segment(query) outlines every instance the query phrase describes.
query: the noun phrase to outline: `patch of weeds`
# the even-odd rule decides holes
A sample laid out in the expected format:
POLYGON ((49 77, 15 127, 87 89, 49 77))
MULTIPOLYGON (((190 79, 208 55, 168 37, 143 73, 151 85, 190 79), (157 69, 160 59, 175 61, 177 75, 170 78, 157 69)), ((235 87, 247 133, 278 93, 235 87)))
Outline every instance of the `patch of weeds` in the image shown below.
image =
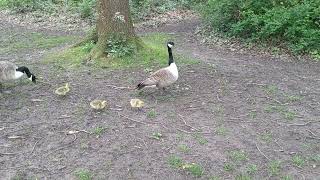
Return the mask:
POLYGON ((289 120, 293 120, 296 116, 296 113, 288 110, 284 112, 282 112, 282 116, 283 115, 285 119, 289 120))
POLYGON ((255 111, 250 111, 249 116, 251 119, 255 119, 257 116, 257 112, 255 111))
POLYGON ((240 174, 236 176, 235 179, 236 180, 251 180, 251 177, 248 175, 244 174, 240 174))
POLYGON ((211 176, 207 179, 210 180, 220 180, 222 179, 218 176, 211 176))
POLYGON ((235 168, 233 164, 229 163, 225 163, 223 168, 224 168, 225 171, 230 172, 234 170, 235 168))
POLYGON ((273 137, 271 133, 272 132, 266 132, 261 134, 260 135, 260 139, 268 143, 270 143, 272 141, 273 137))
POLYGON ((95 127, 92 132, 98 137, 101 136, 106 129, 107 128, 103 127, 99 126, 100 127, 95 127))
POLYGON ((94 42, 92 41, 90 42, 89 42, 85 44, 81 47, 81 50, 87 53, 91 53, 90 52, 95 46, 94 42))
POLYGON ((281 180, 293 180, 292 176, 288 175, 281 177, 281 180))
POLYGON ((315 162, 319 162, 320 164, 320 154, 316 154, 318 155, 311 156, 310 159, 311 160, 315 162))
POLYGON ((266 85, 268 86, 264 87, 264 91, 268 94, 270 94, 268 95, 274 94, 278 91, 278 87, 274 85, 266 85))
POLYGON ((168 160, 169 165, 174 168, 181 168, 183 165, 183 161, 180 157, 176 156, 172 155, 174 156, 170 156, 168 160))
POLYGON ((76 176, 78 180, 91 180, 93 177, 92 173, 88 170, 84 169, 80 169, 75 172, 75 176, 76 176))
POLYGON ((224 126, 220 126, 216 129, 216 133, 217 135, 226 136, 226 135, 228 131, 224 126))
POLYGON ((155 140, 160 140, 163 136, 161 133, 157 132, 156 132, 152 134, 152 138, 157 139, 155 140))
POLYGON ((277 112, 281 114, 285 119, 289 120, 293 120, 296 116, 297 114, 295 112, 288 110, 285 106, 275 105, 268 105, 265 109, 265 111, 269 113, 273 112, 277 112))
POLYGON ((243 151, 238 150, 234 150, 234 151, 229 152, 229 155, 232 160, 236 162, 239 162, 244 161, 248 159, 247 154, 243 151))
POLYGON ((200 134, 195 134, 193 135, 196 140, 197 140, 200 145, 204 145, 208 143, 207 139, 206 139, 200 134))
POLYGON ((299 155, 294 155, 292 158, 292 163, 297 166, 300 167, 302 167, 304 165, 305 161, 303 157, 299 155))
POLYGON ((155 118, 156 116, 156 111, 153 109, 151 109, 151 110, 147 112, 147 117, 150 118, 155 118))
POLYGON ((186 145, 185 144, 182 144, 178 145, 178 150, 185 153, 190 152, 190 148, 186 145))
POLYGON ((285 94, 286 100, 290 102, 294 102, 302 100, 302 97, 301 96, 291 95, 285 94))
POLYGON ((279 174, 281 169, 281 162, 277 160, 275 160, 271 161, 268 165, 269 173, 274 176, 279 174))
POLYGON ((182 169, 183 169, 190 173, 194 176, 196 177, 200 177, 202 176, 204 172, 203 168, 199 165, 195 163, 186 163, 188 164, 184 164, 182 167, 182 169))
POLYGON ((246 172, 250 175, 252 175, 256 173, 258 169, 256 165, 255 164, 251 164, 247 166, 246 172))

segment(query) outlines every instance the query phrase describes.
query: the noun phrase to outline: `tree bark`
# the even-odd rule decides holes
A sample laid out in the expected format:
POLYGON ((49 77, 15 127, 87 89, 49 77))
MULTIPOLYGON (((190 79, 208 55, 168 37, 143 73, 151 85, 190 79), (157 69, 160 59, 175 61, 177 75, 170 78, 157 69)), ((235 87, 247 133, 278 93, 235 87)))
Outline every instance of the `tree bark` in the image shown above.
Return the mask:
POLYGON ((96 30, 98 38, 98 41, 95 48, 91 52, 91 57, 94 59, 100 58, 106 56, 105 50, 107 46, 107 41, 110 35, 117 34, 125 37, 130 40, 136 39, 136 35, 135 35, 131 17, 130 14, 129 4, 129 0, 98 0, 97 3, 98 13, 98 17, 97 21, 96 30))

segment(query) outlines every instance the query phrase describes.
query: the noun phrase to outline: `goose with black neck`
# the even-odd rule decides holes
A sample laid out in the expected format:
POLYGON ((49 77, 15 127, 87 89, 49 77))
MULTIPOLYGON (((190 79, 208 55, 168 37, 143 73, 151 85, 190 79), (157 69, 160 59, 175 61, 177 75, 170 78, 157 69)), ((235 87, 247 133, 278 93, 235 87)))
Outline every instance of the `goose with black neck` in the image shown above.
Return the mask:
POLYGON ((178 78, 179 74, 178 73, 178 69, 175 63, 172 52, 172 49, 174 45, 174 42, 168 42, 167 45, 169 58, 168 62, 169 66, 161 69, 157 71, 152 74, 146 79, 138 84, 136 87, 136 89, 140 90, 144 88, 145 87, 157 87, 161 89, 165 89, 165 87, 169 86, 176 82, 178 78))
POLYGON ((36 83, 36 77, 30 72, 29 68, 28 68, 24 66, 19 67, 14 64, 14 63, 7 61, 0 61, 0 90, 2 90, 2 83, 6 81, 15 80, 20 78, 25 74, 26 74, 29 80, 35 83, 36 83))

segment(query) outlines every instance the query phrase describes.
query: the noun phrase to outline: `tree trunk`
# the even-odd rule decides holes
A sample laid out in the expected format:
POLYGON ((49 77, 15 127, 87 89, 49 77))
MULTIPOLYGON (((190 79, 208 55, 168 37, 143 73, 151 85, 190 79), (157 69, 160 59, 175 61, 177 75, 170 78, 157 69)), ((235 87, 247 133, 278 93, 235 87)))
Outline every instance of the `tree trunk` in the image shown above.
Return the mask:
POLYGON ((125 37, 129 40, 133 40, 137 38, 135 34, 130 14, 129 4, 129 0, 97 0, 98 16, 96 28, 97 35, 98 37, 98 41, 95 48, 91 52, 91 58, 95 59, 103 57, 107 54, 105 52, 107 45, 107 41, 110 35, 117 34, 125 37))

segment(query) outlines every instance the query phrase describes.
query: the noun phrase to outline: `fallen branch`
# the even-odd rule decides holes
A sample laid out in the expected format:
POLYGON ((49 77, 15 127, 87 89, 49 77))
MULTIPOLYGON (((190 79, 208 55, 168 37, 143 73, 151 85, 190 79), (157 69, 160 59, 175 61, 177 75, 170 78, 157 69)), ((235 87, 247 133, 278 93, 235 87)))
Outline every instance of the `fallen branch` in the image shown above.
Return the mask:
POLYGON ((263 155, 269 162, 270 160, 260 149, 256 143, 255 144, 256 148, 257 148, 261 155, 263 155))
POLYGON ((36 142, 33 147, 31 152, 30 153, 29 157, 30 156, 32 155, 37 144, 42 138, 41 138, 37 141, 36 142))
POLYGON ((178 114, 178 115, 185 125, 189 127, 190 128, 192 129, 190 130, 194 130, 198 131, 200 130, 186 123, 185 119, 184 118, 181 114, 178 114))
POLYGON ((15 155, 20 153, 1 153, 0 151, 0 155, 15 155))
POLYGON ((309 121, 309 122, 301 124, 286 124, 289 126, 304 126, 314 123, 320 122, 320 121, 309 121))

